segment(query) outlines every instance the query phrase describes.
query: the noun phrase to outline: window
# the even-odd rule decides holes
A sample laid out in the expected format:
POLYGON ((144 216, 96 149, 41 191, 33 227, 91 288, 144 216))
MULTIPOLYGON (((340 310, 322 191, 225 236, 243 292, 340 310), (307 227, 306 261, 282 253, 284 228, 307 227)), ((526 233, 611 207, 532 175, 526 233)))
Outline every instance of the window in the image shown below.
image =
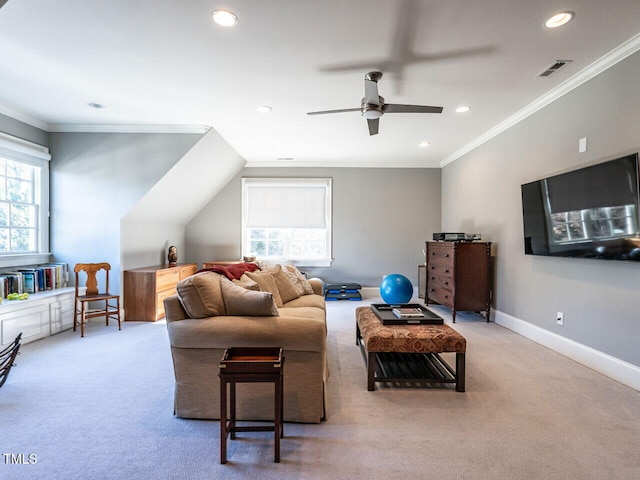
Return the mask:
POLYGON ((48 261, 48 210, 49 174, 48 161, 50 157, 46 148, 5 134, 0 133, 0 267, 22 265, 32 262, 48 261), (40 258, 39 254, 44 254, 45 258, 40 258))
POLYGON ((637 231, 635 205, 624 205, 612 207, 601 207, 568 212, 554 213, 550 214, 552 224, 553 238, 554 243, 575 243, 588 240, 601 240, 619 237, 627 237, 637 231))
POLYGON ((267 259, 275 261, 290 260, 301 266, 329 266, 331 261, 331 178, 243 178, 242 183, 242 251, 245 256, 255 255, 260 259, 267 259))

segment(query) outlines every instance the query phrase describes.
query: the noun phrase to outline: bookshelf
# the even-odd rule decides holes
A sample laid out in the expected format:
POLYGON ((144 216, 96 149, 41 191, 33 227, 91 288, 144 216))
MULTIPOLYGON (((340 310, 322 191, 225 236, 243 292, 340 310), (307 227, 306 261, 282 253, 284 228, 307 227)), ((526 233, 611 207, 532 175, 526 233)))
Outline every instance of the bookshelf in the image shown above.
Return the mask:
POLYGON ((55 334, 73 327, 75 288, 68 286, 69 273, 67 264, 61 263, 47 263, 43 264, 1 269, 0 274, 0 297, 2 301, 0 305, 0 347, 9 344, 22 332, 22 344, 55 334), (28 292, 28 298, 21 300, 10 300, 6 297, 12 293, 22 294, 28 292))

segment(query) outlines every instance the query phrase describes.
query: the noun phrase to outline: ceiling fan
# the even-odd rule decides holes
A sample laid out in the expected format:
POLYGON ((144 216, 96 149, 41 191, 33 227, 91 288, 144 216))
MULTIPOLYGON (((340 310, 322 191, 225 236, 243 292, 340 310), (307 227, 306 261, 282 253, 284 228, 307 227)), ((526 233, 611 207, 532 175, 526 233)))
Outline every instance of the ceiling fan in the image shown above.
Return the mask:
POLYGON ((367 119, 370 136, 378 134, 379 128, 379 118, 386 113, 441 113, 444 107, 392 104, 388 104, 384 102, 384 98, 379 96, 377 82, 382 76, 382 72, 374 71, 365 75, 365 95, 361 102, 361 108, 356 108, 309 112, 306 114, 310 115, 327 114, 360 111, 362 116, 367 119))

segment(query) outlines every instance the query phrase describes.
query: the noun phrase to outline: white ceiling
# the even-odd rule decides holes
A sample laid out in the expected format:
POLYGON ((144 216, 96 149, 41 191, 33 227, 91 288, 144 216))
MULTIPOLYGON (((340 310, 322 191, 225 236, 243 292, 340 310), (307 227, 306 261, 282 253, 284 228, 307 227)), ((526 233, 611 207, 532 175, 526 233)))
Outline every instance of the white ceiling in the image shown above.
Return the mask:
POLYGON ((0 7, 0 111, 49 131, 152 130, 158 125, 212 126, 253 166, 296 165, 431 167, 443 165, 545 100, 598 71, 597 61, 614 50, 624 55, 640 49, 640 0, 583 1, 572 0, 262 0, 10 0, 0 7), (365 119, 357 112, 307 117, 309 111, 359 107, 364 91, 364 74, 382 68, 379 91, 388 103, 444 106, 443 114, 385 114, 380 121, 380 135, 369 136, 365 119), (209 13, 216 8, 231 8, 240 19, 235 29, 224 29, 212 23, 209 13), (577 17, 563 28, 552 30, 543 27, 544 19, 561 10, 574 10, 577 17), (552 77, 541 78, 536 75, 557 60, 573 60, 552 77), (455 114, 455 107, 467 104, 473 108, 468 114, 455 114), (352 70, 330 71, 332 66, 361 64, 352 70), (272 113, 262 115, 255 110, 261 105, 271 105, 272 113), (87 107, 88 101, 106 105, 101 111, 87 107), (411 55, 435 57, 430 60, 411 62, 411 55), (420 141, 433 142, 429 148, 418 148, 420 141), (450 52, 467 52, 465 56, 447 57, 450 52))

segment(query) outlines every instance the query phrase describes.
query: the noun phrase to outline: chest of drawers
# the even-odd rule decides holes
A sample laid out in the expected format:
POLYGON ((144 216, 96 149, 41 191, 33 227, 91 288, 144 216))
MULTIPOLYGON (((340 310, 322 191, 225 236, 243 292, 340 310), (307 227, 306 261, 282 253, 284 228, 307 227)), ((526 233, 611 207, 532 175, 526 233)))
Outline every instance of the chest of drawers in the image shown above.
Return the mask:
POLYGON ((179 281, 195 273, 198 265, 194 264, 179 264, 175 266, 161 265, 128 270, 124 271, 124 298, 125 320, 134 321, 157 321, 165 316, 163 299, 176 293, 176 286, 179 281))
POLYGON ((427 271, 425 303, 434 302, 451 308, 453 321, 455 324, 456 311, 468 311, 485 312, 487 321, 489 321, 491 294, 491 242, 426 242, 426 267, 427 271))

